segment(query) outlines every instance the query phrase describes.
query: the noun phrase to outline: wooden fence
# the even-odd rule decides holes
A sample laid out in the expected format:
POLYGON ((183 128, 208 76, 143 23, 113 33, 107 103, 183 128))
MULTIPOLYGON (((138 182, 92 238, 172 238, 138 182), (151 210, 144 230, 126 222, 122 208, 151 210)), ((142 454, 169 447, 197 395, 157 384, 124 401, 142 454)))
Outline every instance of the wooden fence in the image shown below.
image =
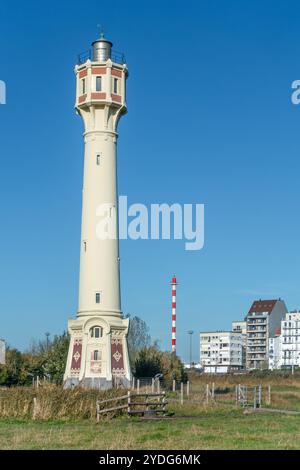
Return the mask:
POLYGON ((106 414, 110 412, 121 410, 127 410, 127 414, 130 416, 135 415, 147 415, 153 414, 155 415, 159 413, 166 414, 167 410, 168 401, 166 399, 166 392, 158 393, 143 393, 135 394, 130 391, 125 395, 109 399, 96 402, 97 422, 100 422, 100 414, 106 414), (123 402, 121 405, 110 406, 106 408, 102 408, 103 405, 109 404, 115 402, 123 402))

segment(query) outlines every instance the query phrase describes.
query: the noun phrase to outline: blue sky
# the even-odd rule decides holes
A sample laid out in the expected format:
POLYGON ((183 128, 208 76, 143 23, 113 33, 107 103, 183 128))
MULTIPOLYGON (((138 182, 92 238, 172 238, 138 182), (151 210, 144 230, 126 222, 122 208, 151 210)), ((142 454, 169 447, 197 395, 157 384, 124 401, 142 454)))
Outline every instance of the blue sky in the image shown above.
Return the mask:
POLYGON ((179 281, 177 334, 178 352, 185 359, 189 358, 187 330, 194 329, 194 359, 198 360, 198 331, 229 328, 231 320, 242 318, 255 298, 283 297, 289 309, 300 308, 299 138, 300 134, 300 107, 291 103, 291 82, 300 78, 299 44, 300 18, 300 2, 258 1, 130 1, 40 2, 30 0, 26 2, 0 2, 1 79, 7 84, 7 104, 0 106, 0 204, 1 218, 0 309, 1 321, 0 336, 21 349, 46 332, 60 333, 67 327, 67 319, 76 315, 78 280, 83 152, 82 123, 74 111, 75 84, 73 70, 77 54, 88 48, 98 34, 97 23, 102 23, 116 50, 125 51, 130 73, 127 98, 129 113, 119 124, 119 194, 127 195, 130 203, 205 203, 205 247, 199 252, 186 252, 182 241, 121 241, 122 311, 141 316, 149 324, 153 338, 159 339, 163 348, 170 348, 170 327, 171 315, 170 278, 175 272, 179 281))

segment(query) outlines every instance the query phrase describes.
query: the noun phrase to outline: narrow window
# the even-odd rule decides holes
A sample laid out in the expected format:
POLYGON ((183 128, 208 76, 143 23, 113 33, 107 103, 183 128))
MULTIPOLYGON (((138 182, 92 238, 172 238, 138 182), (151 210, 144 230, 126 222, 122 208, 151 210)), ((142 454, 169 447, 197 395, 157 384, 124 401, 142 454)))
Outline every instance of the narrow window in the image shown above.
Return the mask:
POLYGON ((94 356, 93 354, 94 357, 95 362, 96 361, 100 359, 99 351, 98 350, 94 350, 94 356))
POLYGON ((101 338, 103 335, 103 331, 102 327, 98 326, 90 328, 90 336, 93 338, 101 338))
POLYGON ((82 94, 85 94, 86 90, 86 84, 85 79, 82 79, 82 94))
POLYGON ((96 79, 96 91, 98 92, 102 91, 102 78, 101 76, 97 76, 96 79))
POLYGON ((100 164, 101 154, 97 154, 96 157, 96 162, 99 167, 100 164))
POLYGON ((114 78, 114 88, 113 86, 114 90, 114 93, 117 94, 118 92, 118 79, 116 78, 114 78))
POLYGON ((83 243, 85 253, 87 250, 87 242, 85 241, 83 243))
POLYGON ((98 291, 96 294, 96 303, 99 304, 100 302, 100 294, 98 291))

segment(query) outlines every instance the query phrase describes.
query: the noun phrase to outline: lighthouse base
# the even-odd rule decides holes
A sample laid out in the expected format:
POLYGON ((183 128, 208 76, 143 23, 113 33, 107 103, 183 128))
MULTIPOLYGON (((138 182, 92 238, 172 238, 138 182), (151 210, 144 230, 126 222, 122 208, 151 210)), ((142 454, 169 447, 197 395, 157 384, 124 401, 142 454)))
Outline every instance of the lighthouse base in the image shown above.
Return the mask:
POLYGON ((76 319, 68 321, 68 329, 70 336, 70 343, 64 379, 64 388, 73 388, 77 386, 102 390, 118 387, 129 388, 131 381, 131 375, 127 345, 127 338, 129 319, 123 319, 119 316, 114 317, 107 315, 85 315, 76 319))

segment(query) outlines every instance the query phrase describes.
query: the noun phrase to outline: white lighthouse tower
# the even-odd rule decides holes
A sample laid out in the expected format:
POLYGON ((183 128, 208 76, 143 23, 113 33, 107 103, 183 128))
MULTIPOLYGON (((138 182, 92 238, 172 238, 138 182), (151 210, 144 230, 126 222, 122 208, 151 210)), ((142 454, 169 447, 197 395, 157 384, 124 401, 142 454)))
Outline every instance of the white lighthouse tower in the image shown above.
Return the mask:
POLYGON ((129 320, 122 317, 120 294, 120 267, 118 231, 117 153, 117 127, 120 117, 126 113, 126 81, 128 73, 123 54, 112 53, 112 44, 103 35, 93 43, 91 53, 79 56, 78 64, 75 68, 76 80, 76 109, 84 121, 84 141, 85 145, 80 258, 79 305, 76 319, 68 321, 68 330, 71 338, 64 379, 66 388, 79 384, 88 387, 109 388, 118 382, 127 385, 131 378, 126 338, 129 320))

